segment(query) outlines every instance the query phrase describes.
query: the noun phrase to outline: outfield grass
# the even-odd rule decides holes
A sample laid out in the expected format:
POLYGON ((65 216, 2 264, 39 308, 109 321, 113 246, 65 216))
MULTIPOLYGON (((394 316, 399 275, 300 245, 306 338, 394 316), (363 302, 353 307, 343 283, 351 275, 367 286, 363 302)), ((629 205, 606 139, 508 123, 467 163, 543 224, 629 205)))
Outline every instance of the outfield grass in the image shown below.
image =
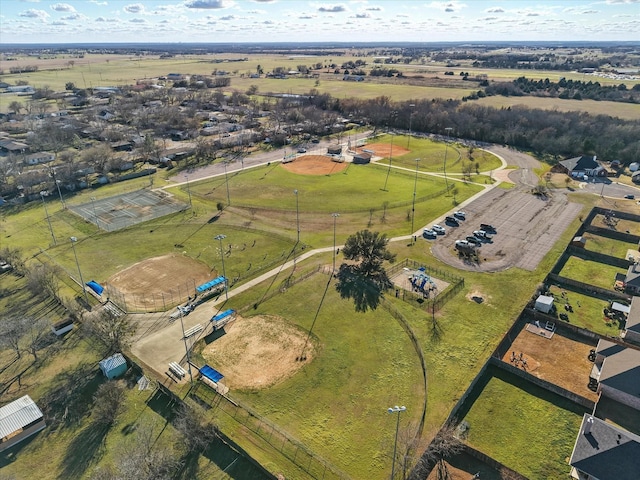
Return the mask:
MULTIPOLYGON (((444 173, 444 162, 446 153, 446 173, 461 174, 464 168, 471 163, 472 173, 476 173, 476 163, 478 172, 487 172, 499 168, 502 164, 499 158, 487 151, 475 148, 470 152, 469 147, 460 144, 439 142, 428 139, 416 137, 411 137, 409 144, 411 152, 401 156, 394 155, 391 161, 391 166, 399 166, 412 170, 416 170, 416 159, 420 159, 417 166, 419 171, 444 173)), ((398 136, 385 135, 375 138, 374 142, 391 144, 393 140, 395 145, 406 148, 407 144, 404 140, 405 136, 398 136)), ((388 161, 380 161, 380 163, 388 165, 388 161)))
POLYGON ((470 445, 529 478, 541 479, 546 478, 566 478, 570 469, 566 461, 571 454, 583 415, 586 410, 565 399, 498 369, 488 369, 489 378, 481 393, 472 406, 465 418, 469 425, 467 441, 470 445))
POLYGON ((616 273, 623 273, 623 269, 613 266, 578 257, 573 254, 568 260, 561 271, 559 275, 606 289, 612 289, 615 279, 616 273))

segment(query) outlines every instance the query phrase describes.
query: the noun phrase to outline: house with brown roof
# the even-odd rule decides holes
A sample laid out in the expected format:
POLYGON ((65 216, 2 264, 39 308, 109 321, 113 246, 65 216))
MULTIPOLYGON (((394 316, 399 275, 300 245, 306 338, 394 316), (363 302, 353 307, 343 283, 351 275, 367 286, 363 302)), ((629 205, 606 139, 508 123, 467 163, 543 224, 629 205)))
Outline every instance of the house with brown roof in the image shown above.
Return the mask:
POLYGON ((571 476, 576 479, 583 480, 637 480, 640 470, 640 437, 636 435, 588 414, 584 414, 582 422, 569 462, 571 466, 571 476))

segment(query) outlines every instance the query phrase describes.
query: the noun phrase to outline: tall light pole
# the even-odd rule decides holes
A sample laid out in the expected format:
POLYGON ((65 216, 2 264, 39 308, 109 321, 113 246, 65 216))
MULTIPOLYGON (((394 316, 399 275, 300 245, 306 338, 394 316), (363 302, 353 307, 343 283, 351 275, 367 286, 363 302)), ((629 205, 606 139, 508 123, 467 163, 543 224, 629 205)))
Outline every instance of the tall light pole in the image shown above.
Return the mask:
POLYGON ((446 187, 447 195, 448 193, 448 182, 446 172, 446 163, 448 147, 448 142, 450 131, 453 129, 450 127, 446 127, 445 130, 447 133, 447 138, 445 141, 445 153, 443 167, 444 174, 446 187))
POLYGON ((407 148, 409 148, 409 146, 411 135, 412 128, 411 127, 413 111, 413 109, 415 106, 415 104, 409 104, 410 110, 411 108, 409 115, 409 135, 407 141, 407 148))
POLYGON ((390 173, 391 168, 392 156, 393 143, 394 135, 395 134, 391 133, 391 144, 389 157, 389 161, 387 174, 385 179, 385 183, 382 191, 386 191, 387 184, 390 173))
POLYGON ((189 202, 190 209, 193 210, 192 203, 192 199, 190 191, 189 179, 188 175, 185 175, 186 181, 187 190, 188 194, 189 202))
POLYGON ((414 184, 413 198, 412 209, 412 216, 411 231, 410 233, 412 237, 411 241, 413 245, 414 224, 415 212, 415 206, 417 190, 418 168, 418 164, 420 160, 418 157, 416 160, 415 158, 416 164, 416 168, 414 184))
POLYGON ((63 209, 66 209, 66 205, 63 199, 61 192, 60 185, 60 181, 56 179, 55 174, 55 168, 51 167, 50 166, 51 175, 56 185, 59 196, 63 209))
POLYGON ((295 188, 294 192, 296 199, 296 215, 297 235, 297 243, 301 242, 300 241, 300 232, 299 213, 298 192, 297 188, 296 190, 295 188))
POLYGON ((50 231, 53 240, 53 244, 57 246, 57 242, 53 231, 51 222, 46 205, 45 198, 44 200, 45 194, 44 196, 45 192, 41 190, 40 194, 43 204, 45 212, 46 217, 50 231))
POLYGON ((189 351, 187 344, 187 341, 184 328, 183 318, 183 314, 182 310, 178 307, 177 309, 180 315, 181 325, 183 336, 183 340, 184 342, 187 361, 188 370, 190 378, 190 383, 193 384, 193 380, 192 376, 190 360, 189 351))
POLYGON ((81 271, 79 264, 77 255, 75 247, 75 243, 77 242, 77 237, 73 236, 69 238, 71 242, 76 264, 78 271, 79 276, 86 304, 89 305, 88 297, 87 295, 85 283, 84 283, 81 271))
POLYGON ((332 273, 335 273, 336 255, 336 222, 337 218, 341 215, 338 213, 333 213, 331 214, 334 220, 333 225, 333 268, 332 273))
POLYGON ((214 237, 214 239, 219 240, 220 249, 221 263, 222 261, 223 276, 225 279, 225 297, 228 302, 228 280, 226 276, 224 261, 224 255, 223 251, 222 240, 226 238, 226 235, 222 234, 219 234, 214 237))
POLYGON ((397 419, 395 435, 394 448, 393 456, 392 461, 392 465, 391 480, 395 479, 394 478, 395 472, 395 463, 397 447, 397 443, 399 427, 400 413, 406 411, 406 406, 395 406, 393 407, 389 407, 387 411, 391 414, 397 413, 397 419))
POLYGON ((230 195, 228 179, 227 170, 227 165, 226 161, 223 161, 224 168, 225 174, 225 179, 227 196, 228 206, 230 206, 230 195))
POLYGON ((90 197, 90 198, 92 202, 92 207, 94 215, 94 219, 97 227, 100 228, 99 221, 97 215, 95 206, 95 202, 96 198, 94 197, 90 197))

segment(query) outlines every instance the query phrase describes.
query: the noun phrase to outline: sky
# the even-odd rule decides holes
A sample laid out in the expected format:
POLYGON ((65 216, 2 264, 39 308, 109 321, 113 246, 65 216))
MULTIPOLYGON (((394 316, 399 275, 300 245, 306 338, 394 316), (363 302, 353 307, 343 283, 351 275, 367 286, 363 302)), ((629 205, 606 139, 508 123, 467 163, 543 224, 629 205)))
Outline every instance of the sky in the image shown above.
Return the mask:
POLYGON ((440 42, 535 41, 640 41, 640 0, 491 0, 422 1, 418 0, 348 0, 330 3, 296 0, 92 0, 60 2, 41 0, 0 0, 0 44, 17 43, 167 43, 344 42, 440 42))

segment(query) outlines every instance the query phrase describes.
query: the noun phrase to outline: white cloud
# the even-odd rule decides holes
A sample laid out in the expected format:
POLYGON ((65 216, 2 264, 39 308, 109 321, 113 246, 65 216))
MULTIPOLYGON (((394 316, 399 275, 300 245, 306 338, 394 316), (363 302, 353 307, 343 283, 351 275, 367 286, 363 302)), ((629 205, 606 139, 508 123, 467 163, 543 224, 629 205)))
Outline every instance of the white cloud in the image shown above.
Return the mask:
POLYGON ((338 4, 334 5, 324 5, 319 7, 317 11, 325 13, 327 12, 332 13, 337 13, 344 12, 348 9, 343 5, 341 4, 338 4))
POLYGON ((298 17, 300 19, 312 19, 316 18, 316 16, 312 14, 303 14, 298 17))
POLYGON ((383 11, 383 8, 379 6, 373 6, 365 8, 365 10, 370 11, 383 11))
POLYGON ((451 13, 452 12, 456 12, 466 7, 466 5, 454 0, 455 1, 444 2, 434 1, 429 4, 430 7, 451 13))
POLYGON ((187 8, 198 9, 223 9, 228 8, 234 5, 234 2, 230 0, 188 0, 184 3, 187 8))
POLYGON ((252 0, 253 2, 258 3, 275 3, 275 0, 252 0))
POLYGON ((55 21, 50 23, 52 24, 50 25, 60 26, 64 26, 69 25, 66 22, 62 21, 55 21))
POLYGON ((92 3, 99 6, 104 6, 108 5, 108 2, 105 1, 101 2, 97 0, 89 0, 90 2, 91 3, 92 3))
POLYGON ((114 23, 118 21, 116 18, 107 18, 100 16, 95 19, 96 22, 101 22, 114 23))
POLYGON ((606 3, 609 4, 629 4, 640 3, 640 0, 606 0, 606 3))
POLYGON ((144 12, 145 8, 143 4, 138 3, 136 4, 130 4, 123 7, 123 10, 128 13, 134 13, 132 14, 140 13, 144 12))
POLYGON ((147 19, 139 18, 134 18, 129 20, 130 23, 136 23, 140 24, 148 22, 145 20, 147 19))
POLYGON ((356 13, 354 17, 360 19, 371 18, 371 14, 370 14, 366 12, 362 13, 356 13))
POLYGON ((486 13, 504 13, 505 11, 503 8, 499 7, 493 7, 485 10, 486 13))
POLYGON ((46 11, 42 10, 33 9, 29 9, 25 11, 24 11, 19 14, 20 17, 32 18, 36 18, 40 19, 44 21, 45 19, 49 17, 49 15, 46 11))
POLYGON ((73 14, 62 17, 61 20, 70 20, 68 21, 79 20, 87 17, 79 13, 73 13, 73 14))
POLYGON ((50 6, 51 9, 55 11, 62 12, 74 12, 76 11, 74 7, 68 4, 64 3, 58 3, 50 6))
POLYGON ((597 10, 587 10, 580 12, 583 14, 596 14, 600 12, 597 10))
POLYGON ((233 15, 229 15, 221 17, 220 16, 220 20, 223 21, 230 21, 235 19, 237 18, 233 15))

